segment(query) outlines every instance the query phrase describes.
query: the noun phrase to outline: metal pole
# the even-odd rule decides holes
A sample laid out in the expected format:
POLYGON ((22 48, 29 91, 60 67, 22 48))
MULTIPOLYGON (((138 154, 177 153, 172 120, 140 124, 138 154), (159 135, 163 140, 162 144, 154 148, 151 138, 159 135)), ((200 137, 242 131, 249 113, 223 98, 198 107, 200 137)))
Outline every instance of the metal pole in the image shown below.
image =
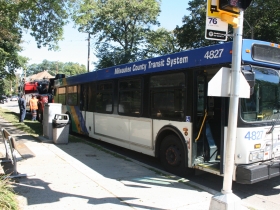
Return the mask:
POLYGON ((87 68, 88 73, 89 72, 90 58, 90 33, 88 33, 88 57, 87 68))
POLYGON ((240 11, 240 17, 239 26, 234 29, 233 45, 232 66, 231 87, 230 96, 229 117, 228 121, 227 138, 226 142, 225 169, 223 187, 222 192, 223 194, 232 193, 232 179, 234 167, 234 157, 236 140, 237 124, 238 109, 239 97, 239 88, 241 68, 241 60, 242 44, 243 22, 243 11, 240 11))
POLYGON ((241 209, 241 199, 237 196, 232 193, 232 182, 234 167, 234 160, 236 140, 237 124, 238 109, 239 97, 239 92, 241 68, 242 39, 243 27, 243 11, 241 11, 239 18, 240 18, 238 27, 234 29, 233 39, 232 62, 230 91, 229 92, 230 96, 229 115, 227 133, 227 137, 225 141, 226 146, 225 157, 225 163, 223 185, 223 189, 221 190, 221 194, 213 197, 210 204, 210 210, 224 209, 226 210, 237 209, 241 209))

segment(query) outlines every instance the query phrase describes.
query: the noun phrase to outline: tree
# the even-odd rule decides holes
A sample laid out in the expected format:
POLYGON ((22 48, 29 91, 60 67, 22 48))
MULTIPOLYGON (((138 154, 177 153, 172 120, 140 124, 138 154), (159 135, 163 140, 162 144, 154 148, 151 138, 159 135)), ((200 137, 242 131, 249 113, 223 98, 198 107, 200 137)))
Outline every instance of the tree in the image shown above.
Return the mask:
POLYGON ((0 1, 0 56, 0 77, 3 78, 9 73, 13 74, 15 69, 20 67, 20 63, 18 53, 20 49, 19 43, 20 45, 21 35, 19 25, 18 26, 17 21, 18 23, 20 18, 18 13, 14 10, 13 5, 7 1, 1 0, 0 1))
POLYGON ((71 11, 70 5, 70 1, 60 0, 51 1, 49 0, 26 0, 24 1, 18 1, 19 12, 22 18, 19 23, 22 27, 31 31, 31 36, 33 36, 37 42, 38 49, 42 46, 48 46, 50 50, 53 49, 57 49, 58 41, 62 39, 63 31, 63 27, 68 21, 69 16, 68 11, 71 11))
POLYGON ((75 22, 79 27, 79 31, 86 32, 95 35, 97 41, 96 44, 96 54, 99 59, 98 68, 107 67, 112 64, 116 65, 136 61, 143 53, 139 53, 145 40, 145 34, 149 32, 152 25, 158 25, 157 18, 160 11, 160 0, 102 0, 83 0, 77 11, 73 16, 75 22), (107 53, 100 54, 98 53, 105 49, 107 53))
MULTIPOLYGON (((243 26, 243 38, 251 38, 253 31, 254 39, 278 43, 280 42, 280 0, 270 1, 254 0, 244 13, 245 20, 243 26)), ((190 7, 186 9, 191 12, 189 16, 183 16, 183 24, 181 27, 177 26, 174 31, 176 37, 181 48, 186 49, 194 48, 211 45, 218 43, 218 41, 206 40, 205 35, 206 5, 207 1, 203 0, 193 0, 188 3, 190 7)), ((233 30, 231 26, 229 26, 229 34, 233 33, 233 30)), ((233 39, 229 36, 228 39, 230 41, 233 39)))
POLYGON ((47 0, 27 0, 23 1, 13 0, 0 0, 0 72, 0 76, 4 76, 8 74, 14 74, 15 69, 23 67, 27 63, 23 63, 27 59, 22 59, 18 54, 21 50, 20 44, 22 36, 23 29, 31 30, 31 34, 35 39, 39 48, 42 46, 47 46, 51 49, 57 49, 58 41, 62 39, 63 27, 67 22, 68 16, 68 11, 71 11, 69 7, 71 0, 68 1, 62 0, 51 1, 47 0))
POLYGON ((59 73, 62 73, 66 75, 67 76, 71 76, 79 74, 86 73, 87 71, 87 70, 85 65, 81 65, 77 63, 69 62, 63 64, 62 69, 59 69, 59 73))
POLYGON ((59 73, 61 74, 65 74, 67 76, 80 74, 85 73, 87 72, 86 67, 85 65, 81 65, 77 63, 69 62, 66 63, 54 61, 43 60, 42 63, 38 64, 32 64, 28 66, 27 67, 26 75, 27 77, 32 75, 37 74, 43 71, 47 71, 53 76, 54 76, 59 73))
POLYGON ((32 75, 37 74, 45 70, 50 70, 56 72, 56 65, 58 65, 57 62, 55 62, 49 61, 45 59, 41 62, 43 63, 37 64, 32 64, 27 67, 26 76, 28 76, 32 75))
POLYGON ((204 0, 193 0, 188 3, 190 7, 186 9, 191 12, 189 16, 184 16, 183 19, 183 24, 181 27, 177 26, 174 30, 174 33, 178 41, 180 47, 185 50, 205 46, 211 45, 219 42, 205 39, 205 26, 206 14, 207 2, 204 0))
POLYGON ((164 28, 159 28, 155 31, 150 31, 150 32, 146 34, 147 43, 146 44, 144 53, 145 53, 143 57, 146 58, 151 58, 162 55, 178 52, 182 51, 177 42, 177 40, 172 31, 169 31, 164 28))
POLYGON ((278 43, 280 42, 280 0, 268 1, 254 0, 244 13, 244 17, 246 21, 244 23, 244 32, 243 34, 245 38, 250 38, 253 31, 253 38, 259 40, 271 42, 278 43))

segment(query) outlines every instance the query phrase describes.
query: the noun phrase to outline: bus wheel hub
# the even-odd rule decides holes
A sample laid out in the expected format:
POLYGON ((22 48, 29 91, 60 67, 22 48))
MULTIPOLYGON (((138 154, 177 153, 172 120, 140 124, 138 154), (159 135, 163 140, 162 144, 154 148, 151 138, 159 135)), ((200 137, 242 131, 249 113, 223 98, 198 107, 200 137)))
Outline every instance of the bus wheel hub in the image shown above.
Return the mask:
POLYGON ((174 146, 169 147, 166 151, 166 159, 168 163, 169 164, 175 166, 179 164, 180 162, 180 151, 174 146))

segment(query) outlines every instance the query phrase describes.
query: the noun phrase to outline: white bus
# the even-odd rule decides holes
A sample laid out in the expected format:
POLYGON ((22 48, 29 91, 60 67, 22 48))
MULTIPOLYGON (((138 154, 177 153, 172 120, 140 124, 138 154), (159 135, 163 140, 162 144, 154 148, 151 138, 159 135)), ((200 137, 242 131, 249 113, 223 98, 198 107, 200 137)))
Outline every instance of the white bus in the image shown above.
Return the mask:
MULTIPOLYGON (((223 66, 230 70, 232 58, 232 42, 177 53, 107 68, 83 74, 55 80, 54 101, 62 104, 62 113, 69 114, 71 121, 70 130, 90 137, 155 157, 159 158, 165 169, 175 174, 192 173, 194 169, 202 170, 222 176, 224 172, 224 154, 226 142, 229 105, 229 97, 215 97, 207 95, 208 83, 223 66)), ((237 137, 235 149, 235 168, 233 178, 237 183, 250 184, 280 175, 280 95, 279 80, 280 58, 280 45, 254 40, 243 40, 242 53, 242 72, 250 87, 250 99, 240 98, 237 125, 237 137)), ((226 88, 222 86, 216 85, 221 89, 226 88)))

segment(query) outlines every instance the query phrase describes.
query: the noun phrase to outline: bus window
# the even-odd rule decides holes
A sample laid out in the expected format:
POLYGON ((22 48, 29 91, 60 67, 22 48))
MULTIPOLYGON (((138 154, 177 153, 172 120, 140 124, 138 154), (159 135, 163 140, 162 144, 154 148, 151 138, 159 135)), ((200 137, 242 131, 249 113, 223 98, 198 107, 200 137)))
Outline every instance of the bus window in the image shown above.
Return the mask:
POLYGON ((96 110, 97 112, 106 113, 112 113, 113 109, 113 84, 111 83, 102 83, 97 85, 96 102, 96 110))
POLYGON ((95 98, 96 94, 96 84, 94 83, 90 83, 88 86, 88 108, 87 106, 88 111, 93 112, 95 111, 95 102, 96 96, 95 98))
POLYGON ((184 113, 184 106, 185 96, 184 92, 185 88, 185 77, 183 73, 178 73, 174 74, 170 74, 151 77, 150 88, 151 86, 151 114, 153 118, 163 118, 179 120, 183 119, 184 113))
POLYGON ((118 110, 119 114, 130 115, 134 115, 139 116, 141 113, 141 100, 142 96, 141 89, 141 80, 139 79, 137 80, 132 80, 120 81, 119 86, 119 101, 118 110))
POLYGON ((88 86, 88 84, 84 84, 86 85, 81 85, 80 88, 80 107, 81 111, 87 111, 88 107, 87 109, 88 102, 87 104, 88 86))
POLYGON ((78 91, 77 86, 71 86, 67 88, 67 105, 71 105, 76 106, 78 105, 78 91))
POLYGON ((60 104, 65 105, 66 99, 65 101, 66 93, 66 88, 64 87, 62 87, 58 89, 58 103, 62 103, 60 104))

